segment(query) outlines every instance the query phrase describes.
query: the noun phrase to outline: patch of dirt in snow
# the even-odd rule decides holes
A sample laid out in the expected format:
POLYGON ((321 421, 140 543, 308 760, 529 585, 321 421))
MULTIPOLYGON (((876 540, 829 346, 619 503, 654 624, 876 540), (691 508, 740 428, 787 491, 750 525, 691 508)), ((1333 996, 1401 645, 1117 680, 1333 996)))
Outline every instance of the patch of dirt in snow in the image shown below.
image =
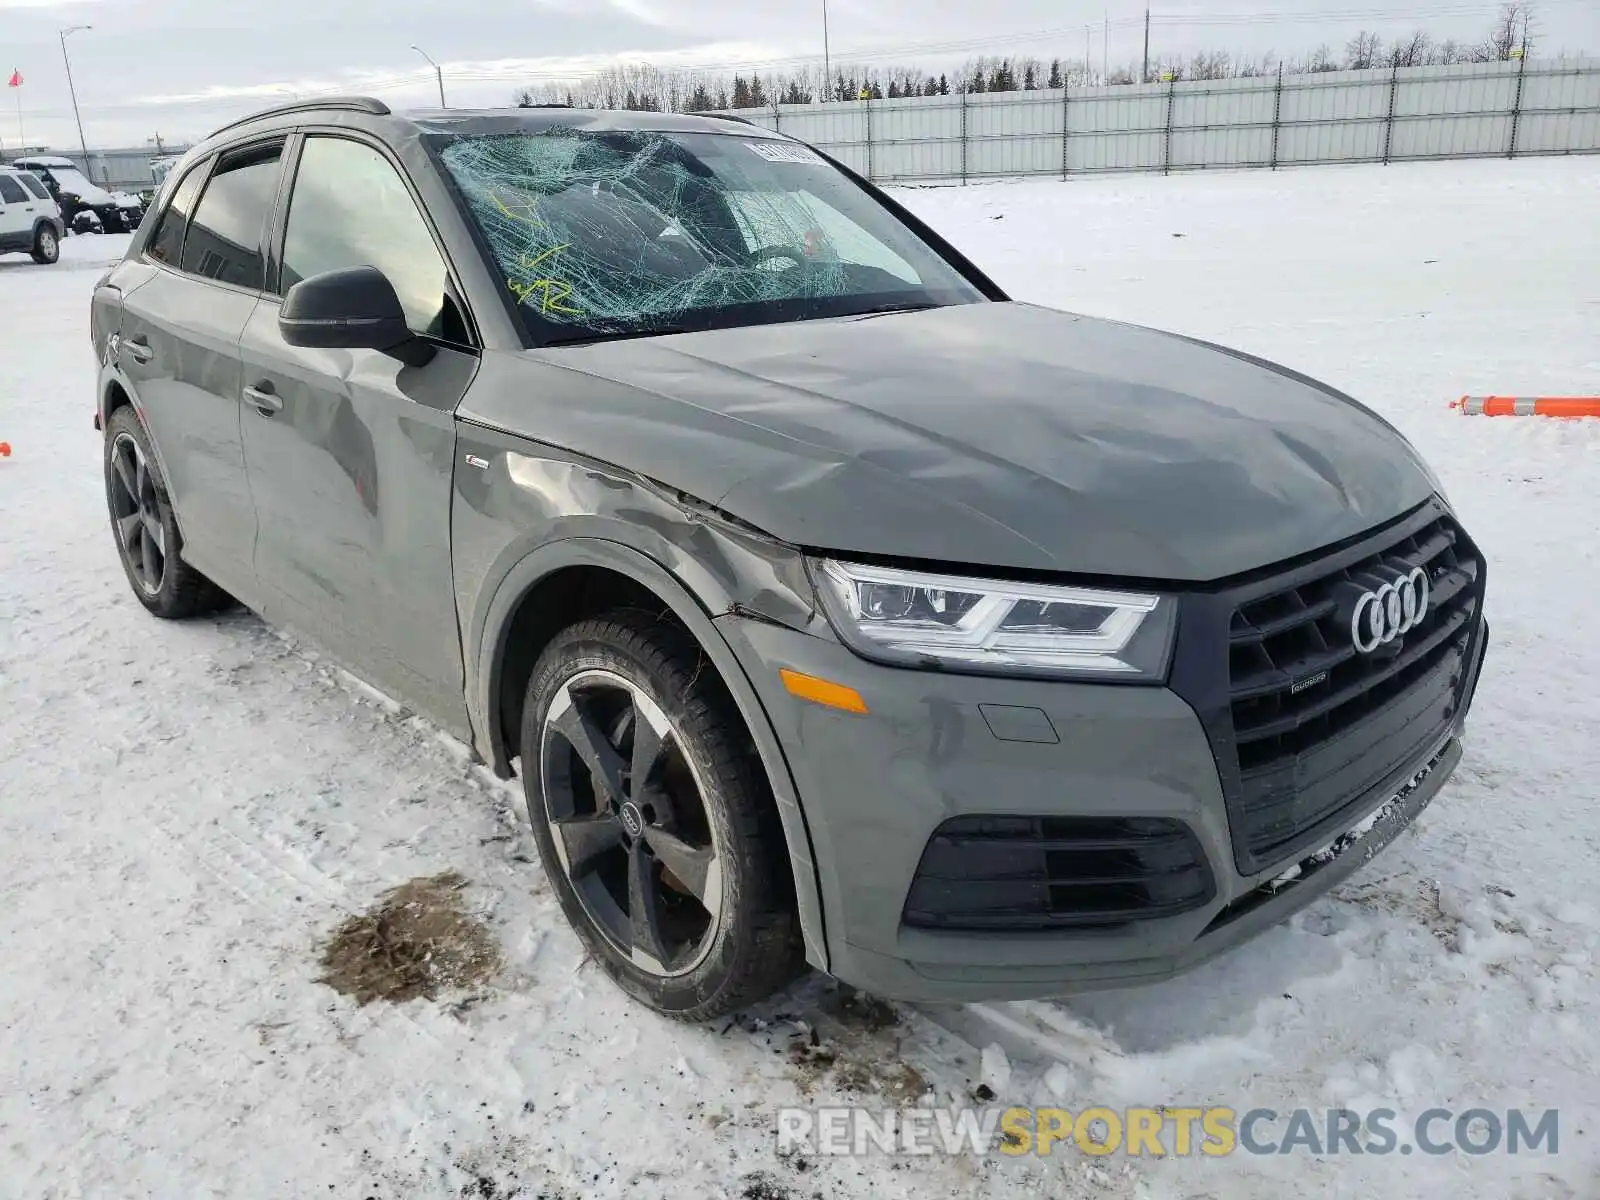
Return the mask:
POLYGON ((491 934, 480 921, 466 911, 461 894, 468 882, 457 872, 446 872, 432 877, 412 880, 384 894, 370 911, 347 918, 331 935, 320 962, 326 972, 319 980, 364 1005, 380 999, 399 1003, 420 996, 433 1001, 441 991, 470 989, 490 980, 500 967, 500 956, 491 934))
POLYGON ((1366 909, 1387 912, 1415 921, 1429 931, 1445 949, 1453 952, 1459 949, 1460 921, 1445 912, 1442 906, 1440 885, 1437 880, 1427 879, 1408 889, 1394 888, 1387 883, 1347 886, 1338 890, 1338 898, 1366 909))
MULTIPOLYGON (((805 1096, 832 1089, 856 1098, 876 1097, 895 1105, 913 1105, 931 1089, 926 1077, 905 1058, 905 1016, 891 1003, 842 985, 825 990, 807 1021, 780 1014, 773 1023, 793 1022, 787 1052, 796 1084, 805 1096)), ((769 1022, 757 1020, 753 1032, 764 1030, 769 1022)))

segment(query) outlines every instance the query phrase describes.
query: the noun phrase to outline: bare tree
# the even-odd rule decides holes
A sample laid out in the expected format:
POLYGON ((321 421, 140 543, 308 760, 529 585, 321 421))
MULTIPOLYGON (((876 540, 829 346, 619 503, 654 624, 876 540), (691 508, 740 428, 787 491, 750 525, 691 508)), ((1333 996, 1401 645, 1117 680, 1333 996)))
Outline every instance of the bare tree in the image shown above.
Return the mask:
POLYGON ((1331 48, 1326 44, 1322 44, 1312 52, 1305 64, 1305 73, 1324 73, 1340 70, 1339 63, 1333 58, 1331 48))
POLYGON ((1390 48, 1387 58, 1388 64, 1393 67, 1411 67, 1424 65, 1430 60, 1431 37, 1419 29, 1407 38, 1397 40, 1390 48))
POLYGON ((1232 60, 1226 51, 1198 52, 1186 66, 1186 77, 1195 80, 1217 80, 1229 78, 1234 74, 1232 60))
POLYGON ((1361 31, 1347 43, 1346 50, 1345 65, 1347 69, 1356 70, 1371 69, 1381 64, 1383 51, 1383 41, 1376 33, 1361 31))
POLYGON ((1529 5, 1519 1, 1504 4, 1488 37, 1472 53, 1472 61, 1510 61, 1513 50, 1522 49, 1526 51, 1532 47, 1529 29, 1531 14, 1529 5))

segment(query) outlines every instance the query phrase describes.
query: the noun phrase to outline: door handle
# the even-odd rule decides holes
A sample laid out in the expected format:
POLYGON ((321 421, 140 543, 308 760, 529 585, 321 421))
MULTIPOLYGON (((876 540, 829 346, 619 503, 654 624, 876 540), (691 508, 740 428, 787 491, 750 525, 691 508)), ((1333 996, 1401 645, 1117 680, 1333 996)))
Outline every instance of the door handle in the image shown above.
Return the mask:
POLYGON ((120 341, 120 348, 125 350, 136 362, 143 364, 149 363, 154 357, 155 352, 142 337, 134 339, 120 341))
POLYGON ((243 390, 244 398, 263 416, 269 417, 283 410, 284 402, 275 392, 270 382, 264 382, 258 385, 246 386, 243 390))

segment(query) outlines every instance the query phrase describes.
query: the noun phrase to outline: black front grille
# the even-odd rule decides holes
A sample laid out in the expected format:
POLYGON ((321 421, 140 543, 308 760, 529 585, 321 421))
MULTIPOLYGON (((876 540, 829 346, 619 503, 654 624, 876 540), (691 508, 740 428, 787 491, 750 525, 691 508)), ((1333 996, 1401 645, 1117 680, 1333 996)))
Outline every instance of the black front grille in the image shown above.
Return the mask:
POLYGON ((1112 928, 1134 920, 1175 915, 1209 903, 1216 889, 1198 839, 1186 825, 1170 819, 1012 816, 967 816, 947 820, 935 832, 924 851, 902 915, 906 925, 930 929, 1007 931, 1112 928))
POLYGON ((1361 545, 1244 586, 1229 595, 1227 715, 1221 740, 1232 761, 1224 763, 1239 868, 1246 874, 1283 856, 1405 765, 1429 751, 1447 733, 1464 699, 1472 639, 1479 623, 1483 582, 1482 558, 1450 517, 1427 510, 1361 545), (1426 613, 1405 635, 1365 653, 1358 650, 1351 629, 1351 597, 1417 567, 1426 572, 1430 595, 1426 613))

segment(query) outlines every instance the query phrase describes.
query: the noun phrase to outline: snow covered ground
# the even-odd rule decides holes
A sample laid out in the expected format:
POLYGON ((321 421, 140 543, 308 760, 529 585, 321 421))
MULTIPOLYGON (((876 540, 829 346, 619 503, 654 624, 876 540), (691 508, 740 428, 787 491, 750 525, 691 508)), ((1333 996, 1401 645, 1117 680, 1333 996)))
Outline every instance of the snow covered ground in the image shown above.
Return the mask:
POLYGON ((903 196, 1019 297, 1218 339, 1322 377, 1377 406, 1428 455, 1489 558, 1493 642, 1460 773, 1413 833, 1295 921, 1178 982, 1047 1005, 979 1007, 864 1020, 813 977, 742 1024, 686 1030, 629 1005, 584 959, 508 815, 508 793, 423 725, 246 614, 178 625, 150 620, 127 592, 104 519, 86 323, 90 285, 123 240, 72 237, 57 268, 0 260, 0 473, 0 1197, 1013 1197, 1600 1197, 1600 623, 1584 618, 1600 585, 1600 423, 1457 417, 1445 405, 1460 394, 1595 392, 1600 385, 1600 161, 1588 159, 1015 184, 905 191, 903 196), (773 1109, 789 1103, 887 1103, 920 1078, 942 1105, 986 1081, 1004 1103, 1267 1107, 1562 1108, 1560 1155, 1174 1159, 778 1159, 773 1109), (455 869, 499 942, 505 966, 489 987, 471 994, 360 1008, 316 981, 327 931, 396 883, 455 869))

